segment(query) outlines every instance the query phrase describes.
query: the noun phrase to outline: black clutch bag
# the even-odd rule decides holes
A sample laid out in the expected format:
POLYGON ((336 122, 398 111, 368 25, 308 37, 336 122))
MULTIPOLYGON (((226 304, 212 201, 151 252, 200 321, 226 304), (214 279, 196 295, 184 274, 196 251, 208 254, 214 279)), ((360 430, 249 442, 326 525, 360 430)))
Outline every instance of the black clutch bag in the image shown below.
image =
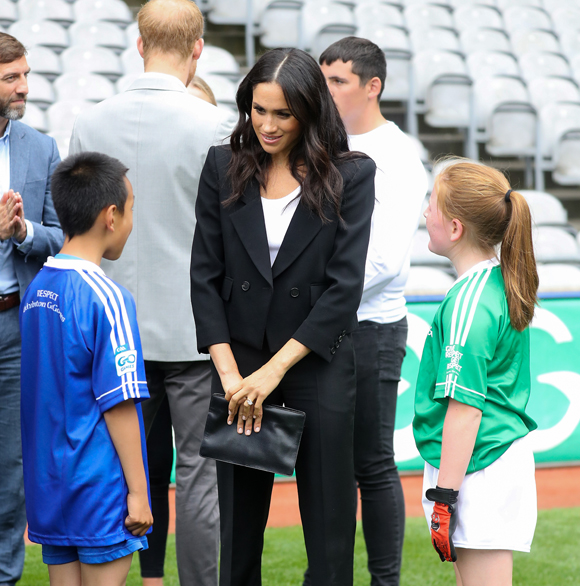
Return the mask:
POLYGON ((223 395, 213 394, 211 400, 203 438, 200 449, 200 456, 252 468, 289 476, 293 474, 305 420, 305 412, 274 405, 263 405, 263 423, 259 432, 254 432, 249 436, 237 432, 237 415, 232 425, 227 425, 228 402, 223 395))

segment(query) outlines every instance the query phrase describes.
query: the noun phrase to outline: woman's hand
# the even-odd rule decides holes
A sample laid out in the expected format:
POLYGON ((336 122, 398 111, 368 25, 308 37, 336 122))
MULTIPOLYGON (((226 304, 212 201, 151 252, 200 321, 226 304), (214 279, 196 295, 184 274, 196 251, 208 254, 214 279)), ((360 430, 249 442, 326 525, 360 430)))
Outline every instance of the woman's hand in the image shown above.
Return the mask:
POLYGON ((273 359, 241 381, 241 385, 233 385, 226 394, 226 399, 230 401, 229 406, 228 424, 232 424, 237 414, 237 433, 250 435, 252 431, 259 432, 261 427, 263 412, 262 403, 278 385, 286 371, 273 359))

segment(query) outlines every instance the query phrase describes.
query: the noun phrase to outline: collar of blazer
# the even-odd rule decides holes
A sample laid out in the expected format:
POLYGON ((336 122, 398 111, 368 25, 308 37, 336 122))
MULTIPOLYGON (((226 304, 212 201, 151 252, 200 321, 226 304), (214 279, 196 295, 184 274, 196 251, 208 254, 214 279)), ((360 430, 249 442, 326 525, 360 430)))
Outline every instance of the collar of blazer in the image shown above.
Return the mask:
POLYGON ((29 141, 25 140, 26 132, 26 126, 13 120, 9 139, 10 151, 10 187, 16 192, 22 195, 26 181, 27 172, 29 167, 29 141))
POLYGON ((183 93, 187 93, 187 89, 179 79, 171 75, 166 75, 157 77, 145 75, 139 77, 128 87, 126 91, 145 90, 177 91, 183 93))
POLYGON ((230 214, 230 218, 246 250, 259 271, 269 284, 273 286, 273 280, 291 265, 319 232, 322 226, 322 220, 303 205, 299 204, 289 226, 273 266, 270 265, 269 249, 258 182, 253 180, 240 200, 246 204, 230 214))

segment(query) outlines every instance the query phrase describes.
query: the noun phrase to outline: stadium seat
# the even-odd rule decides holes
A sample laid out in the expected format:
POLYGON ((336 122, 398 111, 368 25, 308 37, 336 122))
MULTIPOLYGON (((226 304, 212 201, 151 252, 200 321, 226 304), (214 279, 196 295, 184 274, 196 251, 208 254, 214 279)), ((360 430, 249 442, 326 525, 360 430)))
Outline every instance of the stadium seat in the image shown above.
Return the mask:
POLYGON ((451 268, 450 260, 445 257, 437 255, 429 250, 428 245, 430 238, 426 229, 419 228, 414 237, 411 252, 411 265, 444 267, 451 268))
POLYGON ((470 123, 471 89, 472 81, 466 73, 439 76, 433 81, 427 90, 425 102, 425 120, 431 127, 453 127, 468 128, 470 123))
POLYGON ((543 9, 530 6, 513 6, 502 12, 506 30, 511 33, 517 30, 537 30, 535 29, 551 30, 552 26, 551 20, 549 16, 543 9))
POLYGON ((28 103, 26 107, 25 113, 21 121, 31 127, 41 132, 46 132, 48 128, 46 117, 45 113, 34 103, 28 103))
POLYGON ((460 48, 459 40, 457 34, 454 29, 441 27, 434 27, 423 29, 413 29, 410 37, 413 50, 416 53, 426 50, 435 49, 440 49, 459 52, 460 48))
POLYGON ((563 227, 568 226, 568 213, 558 198, 548 192, 533 190, 518 190, 524 197, 529 205, 533 221, 537 225, 553 225, 563 227))
POLYGON ((578 7, 578 0, 542 0, 544 9, 551 13, 558 9, 565 7, 578 7))
POLYGON ((539 287, 538 291, 542 293, 546 292, 551 292, 580 291, 580 268, 575 266, 558 263, 551 263, 549 264, 538 264, 537 268, 539 279, 539 287))
POLYGON ((411 266, 405 288, 404 294, 406 297, 411 296, 438 295, 445 295, 454 283, 455 279, 451 274, 437 268, 421 266, 411 266))
POLYGON ((61 56, 61 61, 64 73, 98 73, 106 76, 113 80, 117 79, 124 73, 118 56, 110 49, 102 47, 80 46, 74 46, 65 50, 61 56))
POLYGON ((140 74, 144 72, 144 63, 142 58, 137 49, 136 45, 128 47, 121 55, 120 58, 124 74, 140 74))
MULTIPOLYGON (((326 0, 309 1, 304 4, 301 13, 301 25, 302 29, 301 42, 303 49, 312 49, 314 45, 316 37, 328 27, 345 25, 350 28, 351 34, 355 31, 355 26, 354 16, 351 10, 346 6, 337 2, 326 0)), ((320 47, 320 42, 316 44, 320 47)))
POLYGON ((80 112, 93 106, 94 102, 79 100, 66 100, 56 102, 47 109, 48 127, 49 132, 60 131, 65 131, 72 132, 75 120, 77 116, 80 112))
POLYGON ((560 34, 568 30, 580 30, 580 6, 576 7, 569 6, 557 9, 551 15, 554 30, 559 34, 560 34))
POLYGON ((450 74, 463 75, 467 75, 467 70, 464 62, 460 54, 448 51, 438 50, 429 50, 415 54, 413 58, 415 78, 416 97, 418 101, 424 101, 429 87, 437 77, 450 74))
POLYGON ((52 84, 45 76, 32 72, 27 77, 29 91, 28 96, 28 103, 32 102, 41 107, 46 108, 55 101, 55 95, 52 84))
POLYGON ((54 51, 47 47, 36 45, 28 48, 27 60, 28 64, 33 72, 40 74, 46 77, 47 79, 52 80, 62 73, 62 69, 59 56, 54 51))
POLYGON ((580 128, 565 132, 559 139, 554 149, 552 177, 555 182, 562 185, 575 185, 580 186, 580 128))
POLYGON ((445 7, 432 4, 415 4, 410 6, 406 6, 404 10, 405 20, 409 29, 412 30, 416 28, 423 29, 435 26, 454 28, 453 20, 449 11, 445 7))
MULTIPOLYGON (((451 9, 452 5, 449 0, 403 0, 397 3, 405 6, 409 6, 425 4, 436 4, 440 6, 447 7, 451 9)), ((391 3, 397 4, 396 0, 393 1, 387 0, 391 3)))
POLYGON ((474 26, 475 22, 478 28, 490 28, 503 29, 503 22, 501 16, 498 10, 490 6, 478 5, 469 5, 469 4, 456 9, 453 16, 456 28, 461 31, 474 26))
POLYGON ((357 36, 368 39, 375 43, 382 49, 386 51, 388 50, 409 51, 411 50, 410 40, 404 28, 395 26, 379 25, 366 24, 358 28, 357 32, 357 36))
POLYGON ((359 27, 366 25, 391 25, 404 27, 405 23, 403 14, 395 5, 383 4, 367 0, 357 5, 354 9, 355 24, 359 27))
POLYGON ((510 35, 513 52, 518 56, 530 51, 543 51, 559 53, 560 49, 559 43, 557 37, 552 31, 546 30, 529 30, 521 28, 514 31, 510 35))
MULTIPOLYGON (((247 0, 213 0, 211 9, 208 15, 208 20, 214 24, 225 25, 245 25, 247 20, 247 0)), ((259 22, 263 11, 269 2, 269 0, 253 0, 252 9, 253 7, 253 18, 255 23, 259 22)))
POLYGON ((580 83, 580 51, 570 59, 570 65, 572 72, 572 76, 574 80, 578 83, 580 83))
POLYGON ((110 22, 102 21, 81 21, 73 24, 68 30, 71 46, 100 46, 112 49, 117 53, 121 53, 127 46, 127 42, 125 32, 116 25, 110 22))
POLYGON ((568 78, 562 77, 547 76, 545 77, 537 77, 528 83, 528 89, 531 103, 538 111, 548 104, 559 101, 565 101, 580 102, 580 92, 577 84, 568 78))
POLYGON ((575 238, 566 230, 560 227, 548 226, 534 226, 533 231, 534 251, 537 263, 580 263, 580 248, 575 238))
POLYGON ((542 0, 496 0, 498 8, 503 11, 510 7, 515 6, 529 6, 541 8, 543 7, 542 0))
POLYGON ((126 74, 119 78, 115 84, 116 89, 117 93, 121 93, 125 91, 139 76, 140 78, 140 73, 129 73, 131 74, 126 74))
POLYGON ((566 30, 560 34, 560 40, 561 50, 564 55, 568 57, 568 59, 572 59, 575 55, 580 54, 580 30, 566 30))
POLYGON ((476 79, 473 90, 475 99, 477 127, 481 129, 486 128, 488 119, 492 112, 499 104, 507 102, 529 102, 529 95, 526 87, 522 79, 516 76, 506 75, 494 75, 496 76, 476 79))
POLYGON ((133 22, 125 29, 126 47, 136 47, 136 41, 140 35, 138 26, 138 22, 133 22))
POLYGON ((67 32, 62 26, 55 22, 44 20, 20 20, 9 26, 9 33, 26 46, 40 45, 51 48, 58 52, 69 46, 69 41, 67 32))
POLYGON ((92 73, 66 73, 55 80, 54 85, 55 92, 58 100, 85 100, 98 102, 113 96, 116 92, 113 83, 103 76, 92 73))
POLYGON ((312 57, 317 61, 322 53, 332 44, 346 37, 352 36, 356 35, 357 30, 355 24, 335 24, 331 25, 327 25, 317 32, 312 42, 310 50, 312 57))
POLYGON ((463 52, 467 54, 479 51, 496 51, 511 52, 511 44, 508 36, 503 30, 491 28, 480 28, 473 26, 460 32, 460 41, 463 52))
POLYGON ((466 58, 467 67, 470 75, 475 79, 496 75, 507 75, 518 76, 520 73, 517 61, 511 54, 503 52, 493 51, 478 51, 468 55, 466 58))
POLYGON ((567 60, 560 54, 548 52, 529 51, 519 56, 519 64, 523 79, 528 82, 537 77, 542 77, 550 75, 556 76, 567 77, 571 77, 571 71, 567 60))
POLYGON ((71 132, 67 131, 54 131, 47 134, 55 139, 61 160, 67 157, 69 153, 69 148, 71 136, 71 132))
POLYGON ((103 20, 113 22, 122 26, 126 26, 133 22, 131 11, 126 3, 121 0, 76 0, 73 5, 75 16, 77 21, 88 20, 94 21, 103 20))
POLYGON ((547 104, 540 110, 542 150, 545 157, 551 157, 560 138, 562 136, 569 131, 574 131, 580 129, 580 102, 568 102, 561 101, 547 104))
POLYGON ((296 47, 300 45, 300 41, 299 37, 300 33, 301 11, 303 3, 301 0, 276 0, 269 3, 264 9, 261 14, 259 25, 259 31, 261 44, 267 48, 286 47, 296 47))
POLYGON ((532 183, 531 160, 537 156, 537 113, 535 109, 529 102, 523 102, 517 103, 500 103, 492 110, 488 119, 486 149, 493 157, 524 157, 528 159, 528 175, 525 182, 530 187, 532 183))
POLYGON ((75 21, 75 19, 72 8, 70 3, 64 0, 18 0, 18 10, 20 19, 35 20, 39 19, 53 21, 60 23, 66 26, 75 21))
POLYGON ((197 66, 197 74, 204 77, 211 73, 215 73, 232 76, 239 76, 240 69, 238 64, 233 55, 224 49, 215 46, 205 45, 197 66))
POLYGON ((226 77, 221 75, 213 74, 208 74, 207 76, 203 77, 204 81, 209 85, 218 103, 222 103, 236 108, 236 94, 238 85, 226 77))
POLYGON ((18 16, 17 4, 9 0, 0 0, 0 25, 7 27, 13 23, 18 20, 18 16))
POLYGON ((475 4, 496 7, 496 0, 450 0, 450 5, 455 9, 459 8, 466 5, 475 4))

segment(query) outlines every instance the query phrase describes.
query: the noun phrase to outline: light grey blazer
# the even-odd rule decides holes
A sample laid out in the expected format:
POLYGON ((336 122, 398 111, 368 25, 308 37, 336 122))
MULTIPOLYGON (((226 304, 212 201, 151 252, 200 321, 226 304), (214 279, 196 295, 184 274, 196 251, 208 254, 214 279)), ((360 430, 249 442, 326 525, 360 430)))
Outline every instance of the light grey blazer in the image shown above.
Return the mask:
POLYGON ((200 176, 209 148, 221 142, 233 129, 233 119, 215 107, 191 95, 177 78, 162 74, 146 74, 139 78, 124 92, 104 101, 81 113, 76 120, 70 145, 70 153, 98 151, 119 159, 129 170, 127 175, 132 184, 135 196, 133 231, 120 259, 113 262, 103 261, 103 268, 108 276, 128 288, 136 299, 138 321, 145 360, 165 362, 203 360, 208 357, 197 353, 195 328, 191 306, 189 272, 192 242, 195 225, 195 204, 200 176))

